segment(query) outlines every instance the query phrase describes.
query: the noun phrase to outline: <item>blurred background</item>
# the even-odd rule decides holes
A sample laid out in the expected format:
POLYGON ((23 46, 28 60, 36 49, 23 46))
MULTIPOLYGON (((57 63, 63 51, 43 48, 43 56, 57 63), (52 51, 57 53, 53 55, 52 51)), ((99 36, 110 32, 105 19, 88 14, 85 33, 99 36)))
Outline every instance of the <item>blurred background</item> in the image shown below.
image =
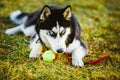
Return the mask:
POLYGON ((0 80, 19 80, 17 79, 26 80, 38 79, 45 80, 58 80, 56 79, 65 80, 69 80, 73 79, 78 80, 119 80, 120 78, 120 0, 0 0, 0 80), (96 65, 87 65, 83 68, 74 67, 69 63, 62 57, 61 57, 54 63, 48 63, 44 62, 40 59, 32 60, 28 58, 28 57, 30 50, 28 46, 29 46, 29 38, 25 37, 25 36, 20 34, 13 36, 9 36, 4 33, 7 28, 10 28, 16 26, 16 25, 12 23, 9 19, 9 17, 10 13, 16 10, 20 10, 23 12, 33 12, 44 6, 45 5, 58 5, 64 7, 68 5, 72 5, 72 10, 80 24, 82 29, 82 33, 81 35, 83 40, 87 43, 89 50, 89 55, 83 59, 86 62, 91 60, 95 60, 105 55, 109 55, 109 59, 108 59, 101 63, 96 65))

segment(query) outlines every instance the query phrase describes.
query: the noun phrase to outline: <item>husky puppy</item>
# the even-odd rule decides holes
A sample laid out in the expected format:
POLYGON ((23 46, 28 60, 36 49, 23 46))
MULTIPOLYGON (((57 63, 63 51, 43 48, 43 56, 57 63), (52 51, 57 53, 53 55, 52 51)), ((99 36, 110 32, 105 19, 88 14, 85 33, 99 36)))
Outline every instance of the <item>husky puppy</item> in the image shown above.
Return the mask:
POLYGON ((22 12, 18 10, 10 14, 10 17, 11 21, 19 25, 19 26, 12 28, 6 30, 5 33, 9 35, 13 35, 19 32, 23 32, 26 36, 31 36, 30 44, 30 48, 32 49, 29 55, 30 58, 34 58, 39 57, 40 50, 39 49, 41 45, 43 45, 47 48, 52 50, 56 53, 62 53, 66 52, 71 55, 72 59, 72 65, 77 66, 78 66, 82 67, 84 64, 82 60, 83 57, 88 53, 88 49, 84 42, 83 41, 80 36, 81 32, 80 26, 73 13, 72 12, 71 6, 69 5, 64 8, 57 6, 51 6, 45 5, 45 6, 37 11, 36 11, 32 13, 22 13, 22 12))

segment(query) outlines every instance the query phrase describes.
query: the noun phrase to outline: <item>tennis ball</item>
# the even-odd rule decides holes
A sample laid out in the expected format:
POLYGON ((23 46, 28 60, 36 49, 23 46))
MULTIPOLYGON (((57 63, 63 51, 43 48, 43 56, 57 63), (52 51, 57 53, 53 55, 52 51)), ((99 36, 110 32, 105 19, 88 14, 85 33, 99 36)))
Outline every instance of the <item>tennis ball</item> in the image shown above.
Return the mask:
POLYGON ((43 60, 48 62, 52 62, 53 60, 54 58, 55 60, 55 53, 51 50, 47 50, 49 51, 45 51, 42 56, 43 60))

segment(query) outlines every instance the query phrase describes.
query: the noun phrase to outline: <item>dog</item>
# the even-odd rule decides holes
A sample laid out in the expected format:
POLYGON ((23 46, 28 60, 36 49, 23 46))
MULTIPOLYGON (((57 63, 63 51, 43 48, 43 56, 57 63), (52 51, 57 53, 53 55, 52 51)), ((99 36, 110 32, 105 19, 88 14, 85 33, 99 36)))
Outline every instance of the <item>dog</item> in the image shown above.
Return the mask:
POLYGON ((85 65, 84 64, 82 58, 86 55, 88 54, 88 48, 84 42, 81 38, 80 36, 81 34, 81 29, 79 24, 72 11, 72 9, 70 5, 67 6, 63 8, 64 7, 46 5, 42 7, 44 8, 40 8, 39 10, 32 13, 22 13, 22 12, 18 10, 11 13, 10 16, 11 21, 18 25, 17 27, 11 28, 6 30, 5 33, 9 35, 13 35, 18 33, 19 32, 23 32, 26 36, 30 36, 31 37, 30 41, 30 45, 31 51, 29 55, 30 58, 35 58, 39 57, 40 50, 39 49, 42 45, 46 47, 47 49, 51 49, 52 50, 56 53, 62 53, 66 52, 71 55, 72 59, 72 65, 81 67, 85 65))

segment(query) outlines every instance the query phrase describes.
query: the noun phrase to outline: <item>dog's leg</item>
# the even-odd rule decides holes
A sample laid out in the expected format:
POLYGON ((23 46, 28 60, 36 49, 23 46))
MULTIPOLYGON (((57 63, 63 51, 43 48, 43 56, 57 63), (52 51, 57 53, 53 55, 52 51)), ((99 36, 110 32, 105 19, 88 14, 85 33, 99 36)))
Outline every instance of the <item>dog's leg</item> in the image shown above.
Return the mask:
POLYGON ((21 26, 21 31, 27 36, 31 36, 32 37, 35 33, 36 35, 35 26, 36 25, 32 25, 25 27, 26 26, 22 27, 21 26))
POLYGON ((23 26, 23 24, 20 25, 16 27, 12 28, 6 30, 5 33, 9 35, 13 35, 16 34, 21 31, 21 29, 23 26))
POLYGON ((36 41, 38 40, 38 38, 37 34, 36 36, 35 34, 34 38, 31 39, 30 44, 30 48, 32 49, 29 55, 30 58, 35 58, 39 57, 41 50, 40 52, 41 43, 36 41))
POLYGON ((88 50, 84 42, 82 40, 80 46, 74 49, 72 53, 72 65, 76 66, 80 66, 80 67, 84 66, 84 64, 82 60, 82 59, 86 54, 87 56, 88 50))
POLYGON ((72 65, 76 66, 80 66, 80 67, 84 66, 84 64, 82 60, 82 59, 85 55, 86 52, 85 51, 83 47, 78 47, 80 48, 75 49, 72 54, 72 65))
POLYGON ((22 24, 18 26, 13 28, 7 29, 5 32, 6 34, 11 35, 17 34, 18 32, 22 32, 27 36, 32 36, 36 33, 35 30, 35 25, 30 25, 32 26, 25 27, 25 24, 22 24))

